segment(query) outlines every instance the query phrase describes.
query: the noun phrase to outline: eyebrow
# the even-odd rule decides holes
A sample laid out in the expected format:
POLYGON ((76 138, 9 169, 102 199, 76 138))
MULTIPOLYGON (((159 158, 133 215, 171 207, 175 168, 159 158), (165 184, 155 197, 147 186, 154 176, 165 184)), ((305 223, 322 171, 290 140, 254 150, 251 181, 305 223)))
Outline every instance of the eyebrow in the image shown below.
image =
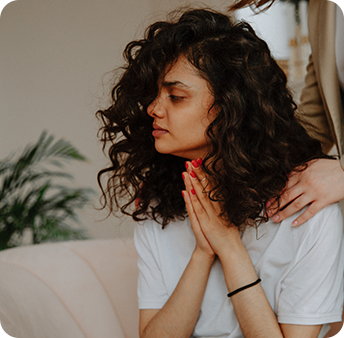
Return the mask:
POLYGON ((179 81, 173 81, 171 82, 167 81, 163 81, 162 84, 163 87, 170 87, 174 86, 184 88, 186 89, 191 88, 189 86, 179 81))

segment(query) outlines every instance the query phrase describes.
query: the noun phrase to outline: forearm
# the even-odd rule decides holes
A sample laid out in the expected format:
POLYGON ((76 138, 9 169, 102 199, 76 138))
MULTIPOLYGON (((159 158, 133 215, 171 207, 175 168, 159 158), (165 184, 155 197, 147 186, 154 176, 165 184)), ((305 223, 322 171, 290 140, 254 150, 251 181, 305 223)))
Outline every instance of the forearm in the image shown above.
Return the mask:
MULTIPOLYGON (((236 315, 245 338, 283 337, 279 324, 276 317, 260 284, 258 284, 250 288, 244 290, 232 296, 231 299, 236 315)), ((223 252, 220 257, 228 290, 231 292, 241 287, 252 283, 258 279, 255 269, 245 248, 240 239, 240 243, 235 244, 231 243, 230 249, 223 252)))
POLYGON ((168 337, 185 337, 189 338, 192 334, 198 318, 209 275, 213 260, 206 259, 195 250, 177 286, 169 299, 164 306, 149 322, 143 330, 140 336, 142 338, 152 338, 157 337, 161 338, 168 337))

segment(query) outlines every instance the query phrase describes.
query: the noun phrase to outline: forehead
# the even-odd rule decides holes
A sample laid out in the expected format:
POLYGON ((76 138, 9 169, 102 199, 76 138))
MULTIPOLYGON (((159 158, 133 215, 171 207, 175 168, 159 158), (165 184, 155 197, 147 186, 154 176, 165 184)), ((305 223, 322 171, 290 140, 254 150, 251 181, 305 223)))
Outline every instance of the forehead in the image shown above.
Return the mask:
POLYGON ((173 64, 166 67, 165 74, 161 80, 163 84, 165 83, 181 86, 188 87, 192 87, 207 86, 207 81, 200 76, 197 69, 184 57, 179 57, 173 64))

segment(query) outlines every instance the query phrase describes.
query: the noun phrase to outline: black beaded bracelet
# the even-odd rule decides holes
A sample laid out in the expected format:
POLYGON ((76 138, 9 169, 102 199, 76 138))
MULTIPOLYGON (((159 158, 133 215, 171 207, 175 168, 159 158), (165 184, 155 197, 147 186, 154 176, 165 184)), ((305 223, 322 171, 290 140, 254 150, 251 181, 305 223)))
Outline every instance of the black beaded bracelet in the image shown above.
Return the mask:
POLYGON ((254 282, 252 283, 237 289, 238 290, 236 290, 232 292, 227 294, 228 297, 231 297, 237 293, 244 290, 256 285, 261 282, 261 279, 259 278, 254 282))

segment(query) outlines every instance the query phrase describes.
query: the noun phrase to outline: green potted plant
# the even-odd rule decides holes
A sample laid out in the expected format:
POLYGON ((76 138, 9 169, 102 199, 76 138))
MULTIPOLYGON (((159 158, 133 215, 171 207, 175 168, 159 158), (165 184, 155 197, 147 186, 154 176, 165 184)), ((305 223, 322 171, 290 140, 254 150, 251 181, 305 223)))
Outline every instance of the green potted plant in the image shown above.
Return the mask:
POLYGON ((67 141, 61 139, 55 142, 53 136, 48 136, 45 130, 34 145, 29 144, 18 157, 12 155, 0 161, 0 250, 17 246, 25 231, 31 231, 32 244, 50 241, 60 241, 74 239, 83 239, 87 238, 85 231, 71 226, 70 222, 77 221, 77 210, 82 208, 90 199, 90 194, 94 192, 88 188, 72 188, 65 185, 65 181, 74 177, 63 170, 65 163, 72 161, 85 161, 85 157, 67 141))

